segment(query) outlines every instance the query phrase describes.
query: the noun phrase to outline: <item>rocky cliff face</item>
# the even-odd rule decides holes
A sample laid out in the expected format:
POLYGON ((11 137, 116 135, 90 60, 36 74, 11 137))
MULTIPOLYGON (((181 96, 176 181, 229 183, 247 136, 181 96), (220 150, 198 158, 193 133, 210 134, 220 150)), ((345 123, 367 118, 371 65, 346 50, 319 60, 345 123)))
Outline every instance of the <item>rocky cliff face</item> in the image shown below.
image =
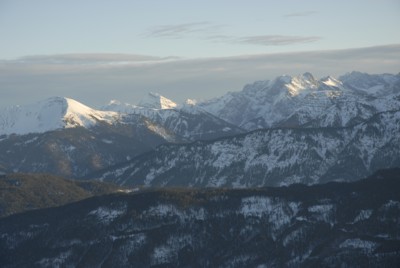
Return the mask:
POLYGON ((359 267, 374 266, 397 267, 400 263, 400 196, 398 190, 400 186, 400 170, 396 169, 377 173, 371 178, 352 183, 332 183, 315 186, 293 185, 289 187, 233 190, 221 189, 184 190, 180 189, 152 190, 127 194, 119 194, 93 198, 58 208, 34 211, 0 219, 0 262, 3 267, 65 267, 69 266, 94 267, 102 266, 135 267, 267 267, 271 266, 292 267, 359 267))

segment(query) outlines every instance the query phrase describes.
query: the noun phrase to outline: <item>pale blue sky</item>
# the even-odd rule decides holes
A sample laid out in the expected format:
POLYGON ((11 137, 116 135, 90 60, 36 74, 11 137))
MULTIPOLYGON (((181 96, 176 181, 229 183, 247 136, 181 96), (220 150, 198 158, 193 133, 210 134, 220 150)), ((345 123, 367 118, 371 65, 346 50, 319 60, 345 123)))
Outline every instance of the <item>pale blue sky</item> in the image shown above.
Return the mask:
POLYGON ((400 0, 338 0, 334 1, 310 0, 282 0, 278 1, 256 0, 209 0, 195 1, 141 0, 0 0, 0 106, 22 103, 57 95, 75 98, 88 104, 98 106, 113 98, 135 103, 149 91, 158 92, 178 101, 188 98, 204 99, 219 96, 228 91, 240 90, 244 84, 258 80, 271 79, 280 74, 296 75, 308 71, 319 77, 327 75, 337 76, 353 70, 374 73, 398 73, 400 69, 400 0))
POLYGON ((27 55, 71 53, 114 53, 137 54, 160 56, 176 56, 189 58, 230 56, 248 54, 352 48, 400 43, 400 0, 360 0, 314 1, 218 0, 187 1, 149 0, 144 1, 121 0, 0 0, 0 59, 11 59, 27 55), (275 40, 273 36, 282 36, 275 40))

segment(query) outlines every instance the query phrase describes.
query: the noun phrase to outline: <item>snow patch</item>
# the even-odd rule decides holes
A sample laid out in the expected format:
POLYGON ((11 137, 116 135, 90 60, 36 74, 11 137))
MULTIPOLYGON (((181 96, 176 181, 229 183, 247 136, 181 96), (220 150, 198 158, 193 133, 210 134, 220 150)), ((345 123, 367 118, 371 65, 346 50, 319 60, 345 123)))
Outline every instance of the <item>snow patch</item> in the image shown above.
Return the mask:
POLYGON ((353 221, 353 223, 358 223, 356 222, 362 221, 368 219, 369 219, 372 214, 373 210, 369 209, 367 210, 361 210, 358 215, 357 215, 353 221))
POLYGON ((71 250, 67 250, 69 251, 61 252, 57 257, 49 258, 44 258, 42 259, 38 262, 36 263, 41 267, 52 267, 56 268, 61 267, 67 267, 66 264, 67 259, 72 255, 72 251, 71 250))
POLYGON ((354 239, 348 239, 343 242, 338 246, 341 248, 348 248, 361 249, 367 252, 371 252, 375 250, 378 246, 378 244, 374 242, 365 240, 362 240, 358 238, 354 239))
POLYGON ((102 207, 100 207, 94 210, 89 212, 88 215, 96 217, 99 221, 105 224, 109 224, 110 223, 120 216, 126 213, 126 205, 125 205, 118 208, 102 207))
POLYGON ((319 221, 324 221, 328 223, 332 223, 334 219, 336 208, 333 204, 318 204, 320 205, 315 205, 308 208, 308 212, 311 212, 314 219, 318 220, 319 221))
POLYGON ((156 265, 169 263, 174 261, 178 258, 178 254, 179 250, 192 243, 192 236, 190 235, 184 235, 180 236, 172 236, 167 239, 166 243, 157 247, 155 247, 153 253, 151 257, 151 265, 156 265))
POLYGON ((273 198, 257 196, 253 196, 251 197, 243 198, 241 204, 239 212, 241 214, 245 217, 249 217, 264 218, 268 219, 274 230, 278 230, 290 223, 293 217, 298 213, 300 204, 295 202, 286 202, 277 198, 273 198))

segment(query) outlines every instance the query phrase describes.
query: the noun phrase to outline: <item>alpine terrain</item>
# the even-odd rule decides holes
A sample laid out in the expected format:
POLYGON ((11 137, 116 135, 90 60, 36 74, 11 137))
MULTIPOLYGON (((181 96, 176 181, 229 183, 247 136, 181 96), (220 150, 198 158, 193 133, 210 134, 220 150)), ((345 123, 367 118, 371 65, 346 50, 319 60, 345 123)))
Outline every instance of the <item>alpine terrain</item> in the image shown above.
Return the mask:
POLYGON ((7 172, 45 172, 75 178, 99 178, 121 184, 141 185, 219 186, 240 187, 282 185, 299 182, 306 183, 317 183, 332 180, 349 180, 353 178, 366 176, 379 169, 399 166, 399 140, 398 136, 400 101, 400 75, 383 74, 379 75, 351 72, 336 79, 330 76, 317 80, 309 73, 293 77, 281 76, 275 79, 246 85, 242 91, 229 93, 219 98, 199 103, 192 100, 179 104, 156 93, 151 93, 136 104, 123 103, 115 100, 100 109, 94 109, 69 98, 54 97, 28 106, 13 106, 0 112, 0 150, 5 153, 0 155, 0 170, 7 172))
POLYGON ((202 102, 189 100, 181 104, 153 92, 134 104, 113 100, 103 107, 95 109, 70 98, 55 97, 25 106, 13 106, 0 111, 0 267, 400 267, 400 75, 385 74, 373 75, 353 71, 338 78, 330 76, 319 79, 308 73, 292 77, 287 75, 246 85, 243 90, 202 102))
POLYGON ((296 77, 282 76, 270 81, 257 82, 246 86, 241 92, 229 93, 222 97, 195 106, 248 130, 257 129, 244 134, 207 141, 198 141, 187 144, 163 145, 148 153, 141 155, 130 161, 94 174, 90 177, 126 185, 212 187, 253 187, 287 185, 293 183, 304 183, 309 184, 325 182, 333 180, 350 181, 355 178, 366 176, 380 169, 400 166, 400 140, 397 134, 400 130, 400 76, 387 74, 381 75, 371 75, 354 72, 337 79, 330 76, 317 81, 309 72, 296 77))
MULTIPOLYGON (((26 106, 13 106, 0 112, 0 151, 5 153, 0 154, 0 170, 7 172, 43 172, 75 178, 79 178, 94 172, 119 163, 124 162, 140 154, 151 150, 161 144, 170 142, 174 143, 185 142, 197 139, 207 139, 237 134, 244 132, 239 128, 197 108, 185 107, 176 111, 173 105, 157 107, 149 101, 157 102, 155 98, 143 103, 147 107, 138 107, 133 111, 102 111, 93 109, 69 98, 56 97, 26 106)), ((166 100, 161 96, 156 97, 160 100, 166 100)), ((114 101, 114 106, 109 108, 116 109, 114 101)))

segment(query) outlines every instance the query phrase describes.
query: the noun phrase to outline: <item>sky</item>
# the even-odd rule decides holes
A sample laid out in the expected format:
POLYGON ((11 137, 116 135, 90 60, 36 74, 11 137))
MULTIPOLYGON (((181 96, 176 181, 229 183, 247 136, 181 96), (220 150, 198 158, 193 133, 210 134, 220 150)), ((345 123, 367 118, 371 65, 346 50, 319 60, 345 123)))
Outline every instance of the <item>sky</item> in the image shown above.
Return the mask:
POLYGON ((112 99, 136 103, 148 92, 157 92, 179 102, 189 98, 203 100, 219 96, 227 92, 240 90, 246 84, 258 80, 272 79, 276 76, 284 74, 295 75, 310 71, 317 77, 329 75, 337 76, 355 70, 371 73, 400 73, 400 0, 339 0, 335 1, 287 0, 278 1, 258 0, 205 0, 201 1, 155 0, 138 1, 132 0, 0 0, 0 107, 16 104, 23 104, 53 96, 64 96, 74 98, 89 105, 98 107, 112 99))

